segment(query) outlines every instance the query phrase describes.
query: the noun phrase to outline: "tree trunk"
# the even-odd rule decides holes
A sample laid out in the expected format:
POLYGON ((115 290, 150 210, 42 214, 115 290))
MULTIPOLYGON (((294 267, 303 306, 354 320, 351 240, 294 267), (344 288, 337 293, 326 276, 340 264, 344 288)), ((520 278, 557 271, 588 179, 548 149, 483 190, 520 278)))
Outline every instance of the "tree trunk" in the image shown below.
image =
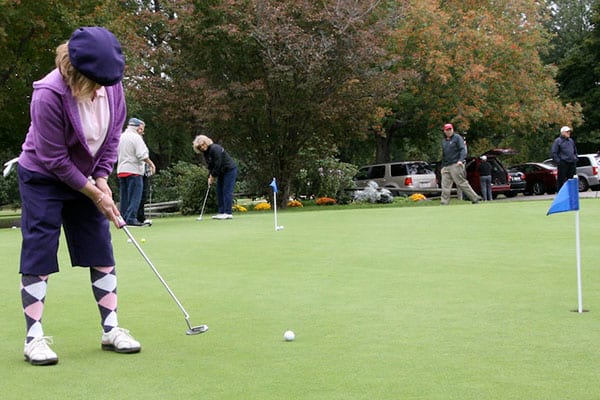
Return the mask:
POLYGON ((385 136, 376 135, 376 150, 375 163, 385 163, 390 161, 390 154, 391 136, 389 133, 385 136))

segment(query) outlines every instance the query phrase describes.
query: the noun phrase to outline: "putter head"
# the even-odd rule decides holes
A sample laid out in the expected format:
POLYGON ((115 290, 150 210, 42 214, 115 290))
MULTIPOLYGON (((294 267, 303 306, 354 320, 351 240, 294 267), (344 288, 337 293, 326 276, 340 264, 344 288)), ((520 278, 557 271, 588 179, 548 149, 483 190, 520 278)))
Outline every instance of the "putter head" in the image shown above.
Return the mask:
POLYGON ((203 333, 207 331, 208 330, 208 326, 206 325, 199 325, 201 326, 190 327, 186 332, 187 335, 195 335, 203 333))

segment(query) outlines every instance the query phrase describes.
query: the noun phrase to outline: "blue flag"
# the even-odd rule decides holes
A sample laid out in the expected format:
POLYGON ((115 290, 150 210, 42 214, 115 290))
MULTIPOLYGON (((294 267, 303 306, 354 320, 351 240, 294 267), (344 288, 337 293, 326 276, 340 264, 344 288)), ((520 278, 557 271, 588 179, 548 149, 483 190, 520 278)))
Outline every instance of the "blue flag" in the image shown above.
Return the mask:
POLYGON ((579 210, 579 203, 578 180, 577 178, 573 178, 566 181, 561 188, 556 196, 547 213, 547 215, 555 213, 573 211, 579 210))
POLYGON ((277 183, 276 185, 276 180, 274 177, 272 181, 270 184, 270 185, 272 188, 274 193, 277 193, 278 192, 277 183))

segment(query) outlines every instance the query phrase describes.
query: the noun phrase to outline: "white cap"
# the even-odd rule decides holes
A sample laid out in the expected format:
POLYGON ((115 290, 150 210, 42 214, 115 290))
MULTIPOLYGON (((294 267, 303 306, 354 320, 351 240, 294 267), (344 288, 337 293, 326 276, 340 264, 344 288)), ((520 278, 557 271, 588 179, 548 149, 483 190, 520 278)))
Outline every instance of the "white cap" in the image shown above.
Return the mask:
POLYGON ((560 131, 561 134, 567 131, 569 131, 570 133, 571 129, 569 126, 563 126, 560 131))
POLYGON ((481 160, 486 161, 487 160, 487 156, 486 155, 482 155, 480 158, 481 160))

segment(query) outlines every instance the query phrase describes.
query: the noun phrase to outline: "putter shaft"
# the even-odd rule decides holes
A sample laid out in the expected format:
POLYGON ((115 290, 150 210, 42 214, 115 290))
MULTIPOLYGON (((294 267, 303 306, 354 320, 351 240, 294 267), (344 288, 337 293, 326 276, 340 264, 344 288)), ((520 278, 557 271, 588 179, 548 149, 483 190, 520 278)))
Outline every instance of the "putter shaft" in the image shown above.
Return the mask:
POLYGON ((171 289, 167 283, 153 264, 129 230, 123 220, 121 219, 122 223, 121 227, 131 241, 150 267, 154 273, 163 285, 184 315, 186 323, 190 331, 197 333, 201 333, 209 329, 205 324, 198 327, 193 327, 189 321, 189 315, 188 313, 173 291, 171 289))

